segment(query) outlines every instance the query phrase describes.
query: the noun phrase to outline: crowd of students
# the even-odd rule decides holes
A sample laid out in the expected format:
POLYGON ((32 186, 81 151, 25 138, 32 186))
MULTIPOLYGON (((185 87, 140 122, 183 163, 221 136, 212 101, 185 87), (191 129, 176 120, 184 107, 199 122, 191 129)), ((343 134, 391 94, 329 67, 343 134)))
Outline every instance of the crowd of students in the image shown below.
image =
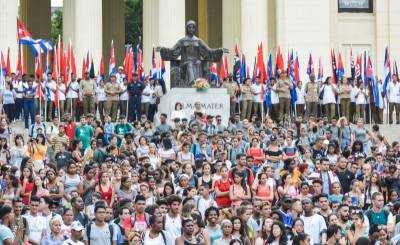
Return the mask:
MULTIPOLYGON (((59 117, 53 114, 51 122, 43 123, 43 116, 35 114, 26 134, 15 130, 13 119, 4 113, 0 120, 0 201, 0 241, 4 244, 94 244, 98 245, 131 244, 223 245, 306 244, 388 244, 391 239, 395 244, 400 238, 399 212, 400 202, 398 198, 400 187, 400 144, 396 141, 389 143, 376 124, 370 130, 365 126, 363 117, 356 118, 354 124, 345 117, 337 118, 334 113, 328 116, 311 113, 306 115, 298 114, 293 120, 283 123, 278 119, 286 115, 270 113, 260 116, 261 108, 251 111, 248 117, 234 109, 228 123, 223 125, 221 115, 211 115, 197 101, 190 115, 185 115, 179 102, 170 116, 159 112, 158 119, 153 122, 144 114, 131 120, 130 113, 137 107, 129 106, 126 114, 122 108, 117 114, 116 100, 109 98, 112 113, 81 113, 79 122, 74 121, 78 114, 70 114, 68 109, 59 117)), ((117 76, 113 76, 105 88, 116 85, 117 76)), ((25 89, 24 96, 31 94, 32 101, 37 93, 25 89)), ((144 85, 139 81, 135 81, 135 90, 144 85)), ((28 80, 28 89, 32 88, 33 80, 28 80)), ((87 109, 91 111, 92 102, 88 102, 87 109)), ((118 96, 116 91, 108 96, 118 96)))

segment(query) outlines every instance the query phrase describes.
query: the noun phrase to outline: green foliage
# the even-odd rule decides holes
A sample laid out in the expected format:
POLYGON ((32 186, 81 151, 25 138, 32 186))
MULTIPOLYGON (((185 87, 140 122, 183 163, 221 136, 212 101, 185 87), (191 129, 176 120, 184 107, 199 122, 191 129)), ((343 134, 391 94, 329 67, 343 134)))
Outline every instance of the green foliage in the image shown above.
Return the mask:
POLYGON ((51 34, 51 40, 53 44, 56 43, 57 43, 58 39, 59 34, 60 35, 62 36, 63 26, 63 14, 61 10, 55 10, 53 14, 51 20, 52 27, 51 34))
POLYGON ((128 44, 136 45, 138 43, 139 37, 139 36, 143 37, 143 1, 145 0, 125 0, 125 43, 128 44))

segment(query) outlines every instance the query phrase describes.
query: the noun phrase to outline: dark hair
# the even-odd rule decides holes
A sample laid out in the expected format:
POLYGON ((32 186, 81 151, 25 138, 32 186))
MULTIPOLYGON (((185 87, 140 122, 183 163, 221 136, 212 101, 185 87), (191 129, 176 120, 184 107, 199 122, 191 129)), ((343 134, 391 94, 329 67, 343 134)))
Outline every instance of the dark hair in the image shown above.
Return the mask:
POLYGON ((139 201, 146 201, 146 198, 142 195, 136 195, 135 199, 135 203, 137 203, 139 201))
POLYGON ((237 176, 241 177, 241 179, 240 184, 245 192, 246 196, 247 194, 247 188, 246 181, 244 177, 244 173, 240 171, 236 171, 233 177, 237 176))
POLYGON ((179 102, 176 102, 174 108, 176 110, 177 110, 177 106, 180 105, 181 107, 181 111, 183 109, 182 106, 183 105, 179 102))
POLYGON ((172 190, 173 195, 175 192, 174 185, 170 182, 166 182, 163 188, 163 195, 166 199, 167 195, 166 190, 166 187, 170 187, 172 190))
MULTIPOLYGON (((275 225, 279 226, 279 227, 281 230, 281 235, 279 241, 279 245, 286 245, 287 243, 287 238, 286 231, 285 227, 283 223, 279 221, 275 221, 272 225, 272 228, 275 225)), ((271 243, 274 242, 275 238, 273 235, 272 231, 271 233, 268 239, 267 238, 267 243, 271 243)))
POLYGON ((182 201, 182 200, 180 196, 176 195, 172 195, 168 197, 167 202, 168 200, 168 205, 170 206, 175 202, 179 202, 179 205, 182 201))
POLYGON ((22 173, 25 168, 30 170, 30 175, 28 179, 29 182, 32 182, 33 180, 33 169, 27 166, 26 165, 26 161, 24 165, 23 166, 21 162, 21 170, 20 181, 22 182, 24 178, 23 173, 22 173))
POLYGON ((293 240, 292 245, 300 245, 300 242, 305 241, 306 238, 310 236, 309 235, 305 233, 298 233, 297 235, 293 237, 293 240))
POLYGON ((106 210, 107 208, 107 206, 103 203, 105 202, 100 201, 96 203, 94 209, 94 211, 96 214, 98 209, 102 209, 106 210))
POLYGON ((32 197, 31 195, 30 202, 30 203, 35 202, 40 202, 40 198, 35 195, 33 195, 32 197))
POLYGON ((335 224, 331 224, 333 225, 328 226, 326 233, 327 233, 327 239, 328 239, 332 237, 341 230, 341 227, 335 224))
POLYGON ((246 236, 247 236, 245 228, 245 225, 241 218, 237 216, 234 216, 230 219, 232 223, 233 224, 235 220, 239 220, 241 225, 241 226, 239 230, 240 236, 241 234, 240 239, 241 241, 244 245, 244 241, 243 241, 246 236))
POLYGON ((210 206, 210 207, 206 209, 205 214, 205 219, 207 220, 211 212, 214 211, 218 214, 216 215, 219 216, 219 209, 213 206, 210 206))

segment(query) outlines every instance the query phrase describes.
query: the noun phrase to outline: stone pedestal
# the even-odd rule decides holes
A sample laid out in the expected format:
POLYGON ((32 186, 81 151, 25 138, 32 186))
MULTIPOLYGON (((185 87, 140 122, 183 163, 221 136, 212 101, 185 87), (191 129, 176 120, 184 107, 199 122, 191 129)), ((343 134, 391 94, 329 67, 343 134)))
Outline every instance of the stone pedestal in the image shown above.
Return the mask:
POLYGON ((226 89, 222 88, 209 88, 208 90, 200 92, 193 88, 172 88, 169 92, 162 97, 159 106, 159 112, 167 114, 169 121, 174 108, 176 103, 179 102, 183 105, 184 114, 186 119, 187 117, 190 121, 190 116, 193 111, 195 102, 200 102, 205 112, 209 115, 221 115, 223 125, 227 125, 230 114, 230 99, 226 89))

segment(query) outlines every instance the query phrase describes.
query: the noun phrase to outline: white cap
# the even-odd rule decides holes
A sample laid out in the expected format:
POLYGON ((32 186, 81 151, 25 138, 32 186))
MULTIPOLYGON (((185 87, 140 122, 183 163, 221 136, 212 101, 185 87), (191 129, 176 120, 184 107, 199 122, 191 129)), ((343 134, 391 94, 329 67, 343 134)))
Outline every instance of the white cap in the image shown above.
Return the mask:
POLYGON ((75 221, 73 222, 72 222, 71 226, 71 230, 80 231, 82 231, 84 228, 80 222, 79 221, 75 221))

